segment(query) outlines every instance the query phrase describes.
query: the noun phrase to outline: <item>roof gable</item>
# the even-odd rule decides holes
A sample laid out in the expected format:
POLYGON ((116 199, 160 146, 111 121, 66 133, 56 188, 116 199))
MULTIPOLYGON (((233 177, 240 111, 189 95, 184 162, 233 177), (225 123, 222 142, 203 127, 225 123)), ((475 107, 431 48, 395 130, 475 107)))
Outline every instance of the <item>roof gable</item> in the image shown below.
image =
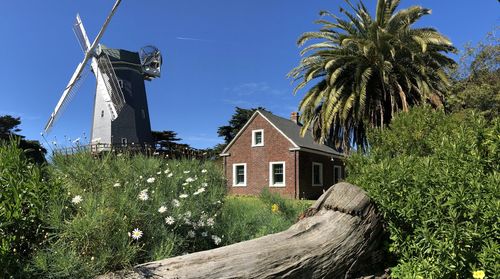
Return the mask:
POLYGON ((339 156, 343 156, 343 155, 327 145, 315 143, 313 139, 311 133, 307 133, 303 138, 300 134, 301 127, 294 122, 288 119, 283 118, 275 115, 269 112, 262 110, 256 110, 254 113, 233 139, 226 147, 222 152, 224 155, 229 149, 238 139, 243 132, 256 117, 260 115, 267 121, 279 132, 288 140, 291 142, 294 147, 299 149, 303 148, 307 150, 313 150, 321 152, 339 156))
POLYGON ((220 153, 225 154, 230 148, 237 140, 246 129, 253 121, 258 115, 262 116, 269 124, 287 139, 294 147, 298 148, 299 146, 296 144, 285 134, 278 128, 263 114, 261 110, 256 110, 250 118, 245 124, 239 131, 236 135, 229 143, 226 147, 226 148, 220 153))

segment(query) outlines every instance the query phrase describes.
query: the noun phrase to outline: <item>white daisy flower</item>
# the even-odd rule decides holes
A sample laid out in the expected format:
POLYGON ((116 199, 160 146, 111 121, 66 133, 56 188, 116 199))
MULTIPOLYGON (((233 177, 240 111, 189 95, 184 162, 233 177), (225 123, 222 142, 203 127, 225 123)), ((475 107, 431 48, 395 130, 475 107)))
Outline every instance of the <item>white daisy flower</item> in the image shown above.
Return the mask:
POLYGON ((168 169, 167 169, 163 172, 166 174, 167 174, 171 171, 168 169))
POLYGON ((165 206, 161 206, 158 210, 159 213, 163 213, 167 211, 167 208, 165 206))
POLYGON ((172 201, 172 205, 175 207, 179 207, 180 205, 180 204, 179 200, 175 199, 173 200, 172 201))
POLYGON ((78 203, 82 202, 83 199, 82 198, 80 195, 76 195, 72 200, 71 202, 74 204, 80 204, 78 203))
POLYGON ((191 211, 186 211, 184 214, 185 217, 190 218, 192 215, 191 211))
POLYGON ((203 187, 201 188, 199 188, 195 193, 194 191, 193 195, 197 195, 204 192, 205 190, 205 188, 203 187))
POLYGON ((184 174, 186 174, 190 173, 190 171, 183 171, 184 174))
POLYGON ((189 195, 184 193, 180 195, 179 194, 179 198, 187 198, 188 196, 189 195))
POLYGON ((208 183, 207 182, 203 182, 201 185, 204 187, 207 187, 208 185, 208 183))
POLYGON ((204 169, 200 172, 205 173, 208 171, 205 169, 204 169))
POLYGON ((198 227, 202 227, 206 224, 205 223, 204 221, 200 219, 197 224, 198 227))
POLYGON ((166 176, 169 178, 173 176, 173 173, 170 173, 166 176))
POLYGON ((137 228, 133 230, 131 234, 131 237, 135 240, 137 240, 143 236, 143 232, 137 228))
POLYGON ((117 182, 112 186, 115 187, 119 187, 122 185, 118 182, 117 182))
POLYGON ((139 193, 138 198, 143 201, 145 201, 149 199, 148 189, 145 189, 143 190, 139 193))
POLYGON ((211 237, 215 244, 218 245, 220 244, 221 240, 221 238, 215 235, 212 235, 211 237))
POLYGON ((213 227, 215 223, 213 218, 208 218, 206 222, 207 226, 213 227))
POLYGON ((186 182, 181 184, 183 185, 181 186, 185 186, 189 184, 186 182))
POLYGON ((151 177, 146 180, 148 184, 149 183, 154 183, 155 182, 155 178, 153 177, 151 177))
POLYGON ((195 235, 195 231, 191 230, 187 232, 189 233, 186 235, 190 238, 194 238, 196 234, 195 235))
POLYGON ((140 177, 139 175, 139 179, 143 179, 143 178, 142 174, 140 177))
POLYGON ((207 237, 208 236, 208 232, 204 231, 206 232, 202 232, 201 234, 203 237, 207 237))
POLYGON ((189 176, 186 180, 187 184, 188 183, 195 181, 195 179, 190 177, 189 176))
POLYGON ((174 224, 175 220, 174 219, 172 216, 169 216, 165 218, 165 223, 169 225, 170 225, 174 224))
POLYGON ((160 171, 156 173, 158 174, 159 175, 163 172, 160 171))

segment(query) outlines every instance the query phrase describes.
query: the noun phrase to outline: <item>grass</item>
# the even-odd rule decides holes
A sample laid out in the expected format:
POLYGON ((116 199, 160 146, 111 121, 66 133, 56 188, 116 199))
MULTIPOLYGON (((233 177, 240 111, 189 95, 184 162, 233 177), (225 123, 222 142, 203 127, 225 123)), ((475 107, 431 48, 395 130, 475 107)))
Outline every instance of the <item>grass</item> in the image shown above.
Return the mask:
POLYGON ((293 224, 294 224, 301 213, 312 204, 312 201, 301 201, 285 199, 275 194, 264 191, 259 197, 243 196, 227 196, 222 210, 218 230, 224 233, 224 244, 230 244, 251 239, 286 230, 293 224), (275 210, 273 213, 273 204, 275 210))
MULTIPOLYGON (((300 213, 309 206, 311 202, 287 200, 265 191, 258 197, 238 197, 226 196, 226 185, 219 165, 213 162, 192 160, 168 161, 150 157, 122 155, 105 155, 98 159, 85 152, 69 156, 55 156, 49 166, 35 166, 21 158, 23 153, 8 145, 0 150, 8 155, 0 157, 0 163, 6 166, 0 177, 4 186, 18 193, 33 186, 33 190, 18 207, 0 207, 0 231, 3 235, 0 261, 8 269, 7 276, 34 278, 90 278, 107 272, 131 267, 141 263, 214 248, 285 230, 296 221, 300 213), (28 207, 33 207, 31 219, 25 219, 31 230, 19 235, 16 225, 28 207), (21 255, 18 247, 34 247, 21 255), (4 216, 18 216, 14 224, 4 216), (24 237, 28 235, 37 236, 32 238, 24 237), (139 232, 134 238, 133 232, 139 232)), ((18 200, 17 195, 2 196, 3 205, 11 205, 18 200)))

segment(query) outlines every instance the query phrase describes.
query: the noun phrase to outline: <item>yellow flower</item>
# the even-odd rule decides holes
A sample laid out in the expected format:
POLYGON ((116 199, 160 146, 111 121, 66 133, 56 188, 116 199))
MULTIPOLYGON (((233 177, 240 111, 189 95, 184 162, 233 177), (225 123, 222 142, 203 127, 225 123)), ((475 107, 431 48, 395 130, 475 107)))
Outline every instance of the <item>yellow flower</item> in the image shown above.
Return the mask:
POLYGON ((279 210, 279 206, 277 204, 273 204, 271 207, 271 211, 274 213, 278 212, 279 210))
POLYGON ((477 270, 479 271, 473 271, 473 278, 478 279, 483 279, 485 276, 485 272, 481 270, 477 270))

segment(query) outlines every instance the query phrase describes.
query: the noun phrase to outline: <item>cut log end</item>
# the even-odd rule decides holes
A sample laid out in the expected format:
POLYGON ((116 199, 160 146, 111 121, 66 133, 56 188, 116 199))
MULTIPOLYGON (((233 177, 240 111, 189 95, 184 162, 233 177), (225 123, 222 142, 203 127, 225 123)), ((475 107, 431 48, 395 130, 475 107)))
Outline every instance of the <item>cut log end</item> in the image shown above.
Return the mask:
POLYGON ((383 232, 382 221, 373 203, 362 189, 354 185, 343 182, 333 186, 320 197, 301 217, 298 222, 285 231, 215 249, 138 265, 133 270, 104 274, 100 278, 226 278, 358 278, 373 270, 366 269, 379 265, 384 259, 384 252, 382 248, 383 232))

